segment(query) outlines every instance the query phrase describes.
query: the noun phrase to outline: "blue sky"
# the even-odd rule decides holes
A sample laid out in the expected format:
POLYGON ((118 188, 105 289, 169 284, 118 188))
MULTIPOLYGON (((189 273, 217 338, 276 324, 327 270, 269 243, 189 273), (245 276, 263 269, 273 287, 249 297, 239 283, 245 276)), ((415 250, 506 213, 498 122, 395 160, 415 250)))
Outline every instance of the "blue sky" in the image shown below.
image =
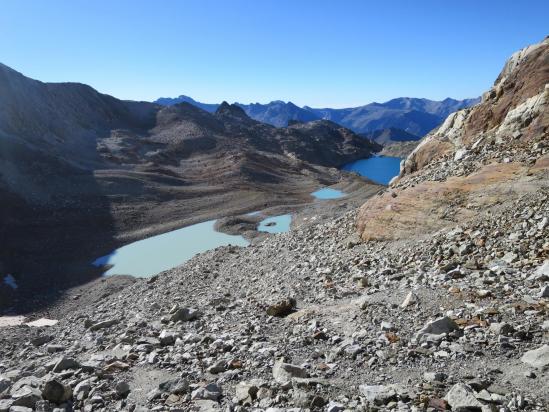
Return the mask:
POLYGON ((45 81, 76 81, 89 84, 100 91, 123 99, 146 100, 185 94, 203 102, 236 101, 244 103, 283 100, 316 107, 350 107, 401 96, 424 97, 434 99, 475 97, 491 86, 508 56, 517 49, 541 40, 548 32, 549 1, 470 0, 451 1, 281 0, 149 0, 66 0, 1 0, 0 5, 0 61, 30 77, 45 81))

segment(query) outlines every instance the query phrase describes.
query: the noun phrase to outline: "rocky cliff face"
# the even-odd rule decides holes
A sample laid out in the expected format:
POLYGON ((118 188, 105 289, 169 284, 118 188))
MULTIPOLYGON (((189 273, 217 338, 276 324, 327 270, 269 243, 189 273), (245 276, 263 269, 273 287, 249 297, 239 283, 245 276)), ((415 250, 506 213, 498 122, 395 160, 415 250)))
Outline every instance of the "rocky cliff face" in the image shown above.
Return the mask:
POLYGON ((379 238, 395 238, 408 235, 412 232, 432 231, 478 215, 478 210, 493 209, 495 204, 502 203, 509 206, 517 199, 540 190, 545 190, 547 185, 549 116, 549 38, 540 43, 526 48, 514 54, 505 65, 492 88, 484 94, 482 102, 474 107, 458 111, 450 115, 439 128, 424 138, 414 151, 403 161, 399 178, 394 181, 390 190, 383 197, 371 200, 362 207, 358 222, 359 229, 364 239, 379 238))
POLYGON ((548 114, 547 110, 549 74, 549 40, 546 39, 540 43, 528 47, 515 53, 507 62, 491 89, 483 95, 481 103, 473 107, 458 111, 450 115, 439 128, 425 138, 404 164, 403 174, 410 174, 443 157, 457 156, 456 161, 461 161, 469 151, 477 152, 494 148, 493 153, 502 152, 498 147, 510 150, 507 154, 514 158, 514 154, 520 156, 529 151, 527 147, 547 138, 548 114))

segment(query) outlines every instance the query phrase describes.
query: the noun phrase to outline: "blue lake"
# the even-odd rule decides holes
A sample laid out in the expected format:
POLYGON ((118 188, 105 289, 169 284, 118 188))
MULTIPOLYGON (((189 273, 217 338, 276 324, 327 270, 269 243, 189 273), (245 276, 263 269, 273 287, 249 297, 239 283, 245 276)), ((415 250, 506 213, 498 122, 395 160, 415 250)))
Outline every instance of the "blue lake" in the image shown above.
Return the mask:
POLYGON ((214 230, 215 219, 179 229, 126 245, 105 256, 98 258, 92 264, 96 266, 113 265, 104 275, 127 274, 139 277, 146 277, 174 267, 185 262, 197 254, 220 246, 228 245, 246 246, 250 243, 241 236, 228 235, 214 230))
POLYGON ((258 231, 266 232, 271 233, 280 233, 289 231, 292 218, 291 219, 291 214, 283 214, 285 215, 274 216, 267 218, 260 222, 258 227, 258 231))
POLYGON ((400 168, 400 163, 401 159, 397 157, 376 156, 366 159, 362 159, 348 164, 342 167, 342 170, 355 172, 363 176, 368 178, 377 183, 387 185, 391 179, 399 174, 400 168))
POLYGON ((341 197, 345 196, 345 193, 339 190, 328 188, 325 188, 321 189, 311 193, 311 195, 318 199, 324 200, 341 198, 341 197))

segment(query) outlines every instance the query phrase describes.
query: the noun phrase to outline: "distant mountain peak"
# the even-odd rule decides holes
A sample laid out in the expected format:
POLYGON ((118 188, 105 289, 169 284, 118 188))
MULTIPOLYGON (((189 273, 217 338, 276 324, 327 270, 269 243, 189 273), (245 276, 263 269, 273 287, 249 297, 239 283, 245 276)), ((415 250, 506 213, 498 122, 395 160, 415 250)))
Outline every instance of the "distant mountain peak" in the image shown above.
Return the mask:
POLYGON ((215 112, 216 116, 228 117, 241 120, 250 120, 250 118, 242 108, 236 104, 230 104, 224 100, 219 106, 215 112))

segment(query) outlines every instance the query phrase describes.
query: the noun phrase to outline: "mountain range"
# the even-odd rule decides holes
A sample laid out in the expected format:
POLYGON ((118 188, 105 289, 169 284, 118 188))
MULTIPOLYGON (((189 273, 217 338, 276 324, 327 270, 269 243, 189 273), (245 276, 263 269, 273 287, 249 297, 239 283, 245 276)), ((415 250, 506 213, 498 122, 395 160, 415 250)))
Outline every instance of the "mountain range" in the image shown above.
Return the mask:
MULTIPOLYGON (((256 103, 250 104, 234 103, 239 106, 253 119, 279 127, 287 126, 290 121, 300 121, 304 122, 321 119, 330 120, 352 130, 356 133, 366 133, 388 128, 396 128, 401 129, 408 133, 421 137, 439 125, 451 113, 478 103, 480 98, 457 100, 448 98, 441 101, 437 101, 421 98, 402 97, 390 100, 384 103, 372 103, 358 107, 337 109, 329 108, 314 108, 307 106, 300 107, 291 102, 275 101, 265 104, 256 103)), ((171 105, 183 102, 189 103, 210 112, 214 112, 219 105, 198 102, 188 96, 182 95, 175 98, 159 98, 155 102, 162 105, 171 105)))

